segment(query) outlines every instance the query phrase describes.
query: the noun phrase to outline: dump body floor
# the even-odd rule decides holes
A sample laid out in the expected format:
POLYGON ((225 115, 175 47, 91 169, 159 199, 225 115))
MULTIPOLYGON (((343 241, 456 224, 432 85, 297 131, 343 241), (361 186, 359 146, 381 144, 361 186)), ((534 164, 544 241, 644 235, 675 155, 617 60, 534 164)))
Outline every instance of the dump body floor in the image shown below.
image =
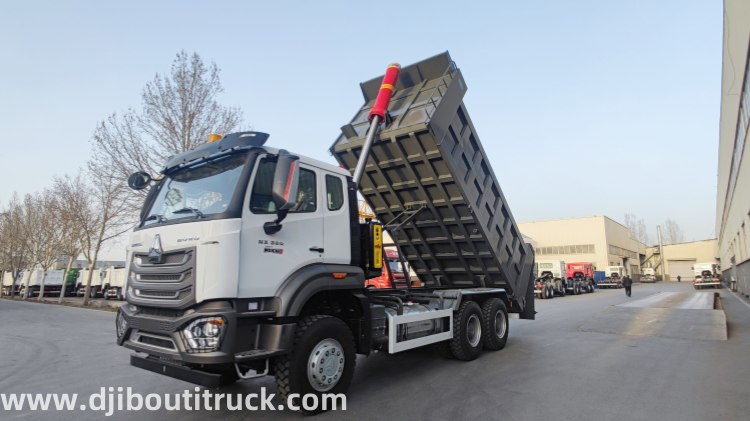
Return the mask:
POLYGON ((727 330, 726 317, 723 310, 714 310, 714 293, 704 293, 660 292, 642 299, 612 307, 600 313, 579 327, 578 331, 627 335, 632 336, 653 336, 678 339, 697 340, 727 340, 727 330))

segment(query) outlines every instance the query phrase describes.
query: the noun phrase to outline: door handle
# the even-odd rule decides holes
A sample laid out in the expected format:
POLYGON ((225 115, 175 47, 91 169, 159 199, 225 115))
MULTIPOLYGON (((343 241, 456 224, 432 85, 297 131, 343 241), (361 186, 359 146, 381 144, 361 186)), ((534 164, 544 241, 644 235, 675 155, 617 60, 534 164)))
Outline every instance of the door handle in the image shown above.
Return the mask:
POLYGON ((324 249, 320 247, 312 247, 308 249, 312 252, 323 253, 324 251, 324 249))

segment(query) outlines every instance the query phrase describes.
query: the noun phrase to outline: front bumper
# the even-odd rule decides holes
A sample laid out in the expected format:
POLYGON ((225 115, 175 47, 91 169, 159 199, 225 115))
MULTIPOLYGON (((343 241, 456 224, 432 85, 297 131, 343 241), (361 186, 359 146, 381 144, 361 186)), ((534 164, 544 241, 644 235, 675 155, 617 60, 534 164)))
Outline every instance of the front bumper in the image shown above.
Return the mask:
MULTIPOLYGON (((188 368, 194 365, 223 365, 258 360, 285 353, 290 347, 293 339, 295 323, 280 323, 275 317, 275 310, 264 310, 264 306, 260 306, 258 311, 237 311, 241 304, 237 301, 214 301, 200 304, 184 311, 139 307, 129 304, 121 306, 120 311, 128 324, 122 336, 117 338, 118 344, 135 351, 147 354, 160 360, 159 364, 164 364, 164 360, 188 368), (223 317, 226 322, 220 337, 219 347, 212 351, 195 351, 190 349, 181 331, 194 320, 212 316, 223 317)), ((134 364, 142 368, 149 363, 134 364)), ((162 367, 164 374, 169 370, 162 367)))

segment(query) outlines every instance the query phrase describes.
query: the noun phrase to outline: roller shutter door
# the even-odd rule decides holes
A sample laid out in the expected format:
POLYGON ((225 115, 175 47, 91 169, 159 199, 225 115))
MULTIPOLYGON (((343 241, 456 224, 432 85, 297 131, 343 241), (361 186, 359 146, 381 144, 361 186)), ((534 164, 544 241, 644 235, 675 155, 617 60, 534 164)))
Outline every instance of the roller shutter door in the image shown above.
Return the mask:
POLYGON ((668 260, 668 273, 671 281, 676 281, 679 274, 684 282, 686 280, 690 281, 694 278, 692 266, 696 263, 696 260, 668 260))

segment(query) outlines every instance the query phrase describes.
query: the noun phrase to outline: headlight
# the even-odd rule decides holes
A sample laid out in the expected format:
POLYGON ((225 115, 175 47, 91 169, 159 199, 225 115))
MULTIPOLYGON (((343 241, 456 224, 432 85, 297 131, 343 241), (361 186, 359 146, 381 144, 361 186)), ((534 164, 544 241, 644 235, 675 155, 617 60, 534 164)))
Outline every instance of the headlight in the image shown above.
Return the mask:
POLYGON ((223 317, 208 317, 192 321, 182 332, 191 351, 203 352, 214 351, 219 347, 222 332, 226 323, 223 317))
POLYGON ((127 322, 125 318, 120 310, 118 310, 116 318, 116 333, 118 338, 120 338, 126 333, 127 329, 127 322))

